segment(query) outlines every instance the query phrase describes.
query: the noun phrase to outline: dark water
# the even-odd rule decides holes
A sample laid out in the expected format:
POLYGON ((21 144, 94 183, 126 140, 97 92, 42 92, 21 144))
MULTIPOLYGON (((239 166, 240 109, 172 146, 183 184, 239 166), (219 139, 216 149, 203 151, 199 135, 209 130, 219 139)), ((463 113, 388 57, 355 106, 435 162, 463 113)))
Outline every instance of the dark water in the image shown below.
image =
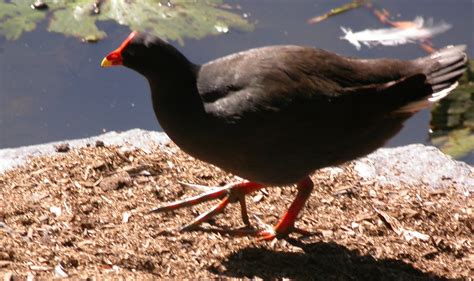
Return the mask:
MULTIPOLYGON (((15 147, 65 139, 80 138, 99 134, 105 131, 139 128, 154 130, 161 130, 152 111, 147 82, 137 74, 124 68, 101 69, 99 65, 104 55, 116 48, 129 33, 127 28, 110 23, 103 27, 108 31, 108 38, 96 44, 85 44, 74 38, 67 38, 59 34, 46 33, 44 26, 22 36, 19 40, 10 42, 0 38, 0 148, 15 147)), ((347 42, 338 38, 343 35, 340 26, 350 27, 355 31, 370 28, 382 28, 380 23, 366 8, 352 11, 313 26, 307 24, 306 20, 348 1, 283 0, 253 1, 239 1, 243 13, 250 13, 250 19, 256 22, 255 31, 248 33, 233 31, 224 35, 198 40, 187 40, 180 50, 196 63, 202 63, 224 55, 254 47, 275 44, 297 44, 314 46, 330 50, 341 54, 368 58, 389 57, 409 59, 427 54, 415 44, 393 47, 362 48, 360 52, 347 42)), ((470 0, 416 1, 400 1, 378 1, 379 5, 389 10, 392 15, 401 14, 400 20, 410 20, 419 15, 426 19, 431 17, 437 22, 443 20, 453 25, 452 29, 432 39, 435 48, 450 44, 467 44, 469 55, 473 56, 474 3, 470 0)), ((428 143, 429 111, 422 111, 407 122, 404 129, 386 146, 396 146, 414 143, 428 143)), ((472 152, 462 160, 474 164, 474 156, 472 152)), ((234 4, 238 1, 228 2, 234 4)))

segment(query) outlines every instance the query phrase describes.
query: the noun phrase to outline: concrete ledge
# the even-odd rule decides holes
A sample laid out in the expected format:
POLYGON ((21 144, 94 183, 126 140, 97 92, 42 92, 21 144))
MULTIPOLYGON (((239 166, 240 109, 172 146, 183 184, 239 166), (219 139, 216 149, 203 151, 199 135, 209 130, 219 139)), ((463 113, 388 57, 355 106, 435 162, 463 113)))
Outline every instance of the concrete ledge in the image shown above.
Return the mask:
POLYGON ((355 165, 355 169, 361 177, 367 180, 375 180, 383 184, 398 185, 402 184, 413 185, 423 185, 435 189, 440 189, 454 187, 466 195, 474 191, 474 168, 463 162, 454 160, 449 156, 443 153, 435 147, 418 144, 404 146, 395 148, 382 148, 356 161, 355 165))
MULTIPOLYGON (((397 185, 405 184, 410 185, 423 185, 435 189, 449 188, 454 187, 467 196, 474 191, 474 168, 463 162, 457 161, 439 151, 437 148, 420 144, 414 144, 395 148, 382 148, 367 156, 355 161, 355 170, 365 180, 375 180, 382 184, 397 185)), ((116 145, 147 150, 157 145, 164 144, 170 141, 166 133, 135 129, 120 133, 112 132, 89 138, 63 141, 17 148, 0 150, 0 173, 24 163, 29 156, 50 155, 57 153, 55 146, 62 143, 68 143, 71 148, 79 148, 88 145, 94 145, 97 140, 103 141, 107 145, 116 145)))
POLYGON ((62 141, 16 148, 0 149, 0 173, 24 163, 29 156, 51 155, 57 153, 55 146, 64 143, 68 143, 70 148, 80 148, 89 145, 95 146, 96 141, 103 141, 105 145, 114 145, 138 148, 145 150, 149 150, 158 144, 164 144, 170 141, 168 137, 165 133, 161 132, 148 131, 140 129, 134 129, 127 131, 118 133, 118 132, 113 131, 100 135, 88 138, 72 140, 66 140, 62 141))

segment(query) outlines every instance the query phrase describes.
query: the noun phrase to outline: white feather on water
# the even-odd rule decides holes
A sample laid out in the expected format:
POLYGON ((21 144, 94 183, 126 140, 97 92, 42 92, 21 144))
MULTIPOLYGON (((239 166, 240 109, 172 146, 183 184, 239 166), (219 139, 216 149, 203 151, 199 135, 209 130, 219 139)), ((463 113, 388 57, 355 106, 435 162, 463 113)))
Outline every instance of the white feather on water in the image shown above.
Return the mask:
POLYGON ((396 27, 392 28, 376 29, 368 29, 354 33, 350 28, 340 27, 345 34, 341 39, 347 40, 359 50, 360 50, 362 44, 371 47, 378 45, 390 46, 394 46, 409 43, 413 43, 418 41, 422 41, 449 30, 452 26, 448 23, 442 22, 435 25, 432 19, 427 20, 426 23, 422 17, 416 17, 413 21, 413 26, 401 28, 396 27))

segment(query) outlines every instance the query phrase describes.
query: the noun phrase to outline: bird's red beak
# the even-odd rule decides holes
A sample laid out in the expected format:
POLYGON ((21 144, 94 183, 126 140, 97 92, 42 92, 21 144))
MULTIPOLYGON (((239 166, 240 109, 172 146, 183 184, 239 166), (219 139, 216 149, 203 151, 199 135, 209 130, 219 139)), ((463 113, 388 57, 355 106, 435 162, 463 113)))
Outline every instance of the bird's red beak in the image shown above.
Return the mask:
POLYGON ((128 45, 133 38, 137 35, 137 31, 134 31, 126 38, 118 48, 110 53, 103 59, 101 63, 101 67, 107 67, 121 65, 123 64, 122 52, 128 45))

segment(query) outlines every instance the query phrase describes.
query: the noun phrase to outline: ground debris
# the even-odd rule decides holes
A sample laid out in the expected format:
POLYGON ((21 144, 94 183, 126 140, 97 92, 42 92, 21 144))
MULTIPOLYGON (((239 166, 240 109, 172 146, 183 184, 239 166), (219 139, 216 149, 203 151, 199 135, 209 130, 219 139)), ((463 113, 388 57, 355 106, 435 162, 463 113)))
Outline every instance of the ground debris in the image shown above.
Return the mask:
POLYGON ((55 149, 57 153, 58 152, 64 153, 69 151, 70 149, 70 147, 68 143, 60 143, 62 144, 55 145, 55 149))
MULTIPOLYGON (((214 167, 196 160, 182 152, 174 144, 158 147, 150 151, 128 150, 101 143, 78 150, 74 149, 51 157, 31 158, 26 165, 0 175, 0 275, 4 280, 32 278, 48 279, 66 277, 77 279, 98 279, 119 277, 136 279, 179 278, 210 278, 227 277, 272 279, 371 280, 376 276, 378 280, 426 280, 470 277, 473 257, 473 199, 456 192, 455 188, 432 192, 422 186, 390 186, 357 178, 352 162, 335 169, 323 169, 312 176, 315 188, 304 212, 296 226, 314 233, 307 238, 292 234, 288 240, 262 242, 250 237, 232 235, 221 228, 239 229, 243 227, 238 204, 231 205, 223 214, 204 224, 202 230, 179 233, 177 229, 208 209, 211 202, 189 209, 151 215, 147 212, 165 202, 195 195, 200 191, 189 189, 179 182, 216 186, 236 181, 236 177, 225 173, 214 167)), ((296 192, 295 187, 268 187, 250 196, 247 202, 253 225, 259 227, 258 217, 266 224, 274 224, 288 207, 296 192)))

